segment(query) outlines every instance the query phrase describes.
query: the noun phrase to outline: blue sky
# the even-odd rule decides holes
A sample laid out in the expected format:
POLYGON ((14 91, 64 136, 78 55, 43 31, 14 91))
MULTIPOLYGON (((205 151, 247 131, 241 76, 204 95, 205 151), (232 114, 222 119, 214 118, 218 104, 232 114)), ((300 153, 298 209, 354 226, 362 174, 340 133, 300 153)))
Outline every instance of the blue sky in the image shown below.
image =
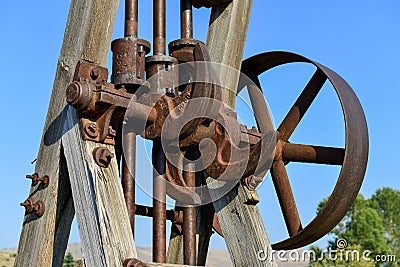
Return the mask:
MULTIPOLYGON (((400 2, 396 0, 376 1, 342 1, 274 1, 254 0, 244 58, 261 52, 277 50, 284 50, 302 54, 331 68, 344 77, 354 89, 364 108, 369 128, 370 142, 369 164, 361 193, 368 197, 378 188, 386 186, 400 189, 397 163, 400 147, 397 138, 400 127, 398 116, 400 112, 399 98, 400 90, 398 75, 400 56, 399 48, 400 2)), ((30 162, 36 158, 46 115, 58 57, 62 42, 70 1, 45 1, 7 1, 3 3, 0 19, 2 62, 0 69, 2 76, 3 96, 0 109, 4 119, 1 137, 4 144, 0 158, 3 184, 0 188, 0 200, 3 204, 3 218, 0 222, 0 248, 14 247, 18 244, 24 210, 18 204, 28 196, 30 184, 24 177, 34 171, 34 166, 30 162)), ((344 146, 343 118, 337 97, 330 86, 325 86, 294 134, 291 142, 331 146, 344 146)), ((331 193, 340 169, 336 167, 319 166, 303 164, 290 164, 288 171, 300 215, 304 225, 314 217, 318 202, 331 193)), ((295 65, 274 70, 261 77, 262 84, 276 123, 280 122, 312 74, 312 68, 304 65, 295 65)), ((288 237, 276 196, 269 175, 258 191, 262 201, 259 205, 267 231, 273 243, 288 237)), ((179 20, 178 1, 169 0, 168 5, 168 22, 167 37, 169 41, 179 38, 179 20)), ((144 39, 151 40, 151 1, 141 1, 139 35, 144 39)), ((210 10, 202 8, 194 11, 195 38, 205 40, 210 10)), ((151 246, 151 220, 138 217, 137 246, 151 246)), ((143 177, 151 177, 147 157, 142 157, 137 174, 143 177)), ((123 27, 123 13, 121 4, 113 38, 122 37, 123 27)), ((251 113, 239 101, 237 111, 244 121, 251 123, 251 113)), ((223 239, 213 235, 211 247, 224 248, 223 239)), ((139 191, 137 200, 142 204, 151 204, 151 199, 139 191)), ((71 235, 71 242, 80 241, 76 223, 71 235)), ((323 240, 317 243, 323 245, 327 242, 323 240)))

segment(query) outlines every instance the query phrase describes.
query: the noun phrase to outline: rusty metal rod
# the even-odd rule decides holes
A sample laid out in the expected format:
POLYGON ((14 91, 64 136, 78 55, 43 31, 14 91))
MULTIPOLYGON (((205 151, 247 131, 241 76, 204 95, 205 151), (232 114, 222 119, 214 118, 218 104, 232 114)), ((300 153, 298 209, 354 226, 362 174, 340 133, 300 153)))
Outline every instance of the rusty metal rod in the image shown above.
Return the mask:
MULTIPOLYGON (((188 206, 183 208, 183 228, 184 250, 184 265, 197 265, 196 244, 196 208, 192 206, 188 206)), ((195 167, 195 163, 190 160, 194 160, 194 153, 189 151, 186 155, 187 159, 185 157, 184 164, 184 174, 183 172, 184 179, 188 187, 194 188, 196 185, 195 167)))
MULTIPOLYGON (((166 211, 166 219, 174 223, 179 224, 183 224, 183 213, 184 212, 173 209, 166 211)), ((135 215, 143 216, 148 217, 153 217, 154 215, 154 208, 152 207, 140 205, 136 205, 136 210, 135 215)))
POLYGON ((134 227, 135 205, 135 171, 136 149, 136 134, 132 132, 128 132, 123 137, 123 144, 122 167, 122 186, 126 205, 130 222, 132 233, 134 237, 134 227))
POLYGON ((312 163, 334 165, 342 165, 344 160, 345 149, 341 148, 326 147, 306 145, 298 144, 287 143, 283 146, 282 153, 282 157, 283 161, 301 162, 308 163, 312 163))
POLYGON ((193 37, 193 32, 192 13, 192 0, 181 0, 180 2, 181 16, 181 38, 184 39, 192 39, 193 37))
POLYGON ((301 223, 296 204, 294 198, 284 163, 281 159, 273 163, 271 170, 271 174, 273 181, 274 185, 283 214, 284 218, 290 237, 293 236, 302 229, 301 223))
POLYGON ((291 135, 305 114, 327 79, 327 76, 318 68, 300 95, 280 125, 277 130, 279 133, 279 138, 287 142, 291 135))
POLYGON ((138 0, 125 0, 125 31, 124 33, 125 37, 137 37, 138 35, 138 0))
POLYGON ((166 53, 166 1, 164 0, 154 0, 153 3, 153 50, 155 55, 165 55, 166 53))
POLYGON ((164 152, 162 148, 161 142, 155 141, 153 143, 152 155, 153 171, 153 205, 154 209, 153 220, 153 261, 160 263, 166 263, 166 179, 165 175, 166 169, 166 158, 164 152))

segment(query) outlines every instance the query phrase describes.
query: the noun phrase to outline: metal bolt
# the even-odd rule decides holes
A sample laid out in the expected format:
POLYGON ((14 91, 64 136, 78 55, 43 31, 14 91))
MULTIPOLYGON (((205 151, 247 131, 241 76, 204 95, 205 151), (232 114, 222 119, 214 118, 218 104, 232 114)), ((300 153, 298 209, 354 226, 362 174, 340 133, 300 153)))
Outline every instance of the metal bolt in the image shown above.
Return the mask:
POLYGON ((107 148, 103 147, 98 147, 93 150, 93 156, 95 161, 100 167, 107 168, 109 165, 111 161, 111 160, 114 156, 114 154, 110 152, 107 148))
POLYGON ((89 123, 84 126, 84 130, 87 135, 91 138, 96 138, 98 135, 99 134, 98 129, 95 123, 89 123))
POLYGON ((138 259, 134 258, 130 259, 128 259, 124 261, 123 266, 126 267, 147 267, 149 266, 143 263, 143 262, 138 259))
POLYGON ((112 128, 112 126, 109 126, 108 133, 111 137, 116 137, 117 133, 115 129, 112 128))
POLYGON ((33 197, 30 197, 22 203, 19 204, 24 207, 25 207, 25 209, 26 213, 30 214, 33 212, 38 218, 42 217, 45 211, 45 205, 43 201, 39 200, 35 202, 33 197))
POLYGON ((75 104, 75 103, 79 98, 81 90, 81 87, 79 83, 75 81, 68 86, 68 87, 66 91, 66 99, 67 103, 71 105, 75 104))
POLYGON ((26 175, 26 178, 31 179, 32 179, 32 186, 33 186, 37 185, 39 181, 38 182, 39 177, 38 173, 35 173, 31 175, 26 175))
POLYGON ((91 70, 90 77, 94 80, 96 80, 99 76, 99 70, 96 68, 95 68, 91 70))
POLYGON ((34 173, 33 175, 26 175, 26 178, 31 179, 32 179, 32 186, 34 186, 38 184, 40 182, 42 182, 44 187, 47 187, 49 184, 50 180, 48 175, 46 175, 41 178, 40 179, 38 173, 34 173))
POLYGON ((25 209, 26 213, 32 213, 33 209, 33 207, 34 199, 30 197, 26 200, 24 202, 20 203, 20 206, 23 206, 25 209))
POLYGON ((41 183, 42 182, 45 188, 46 187, 49 185, 50 179, 48 175, 46 175, 41 178, 40 179, 41 183))
POLYGON ((247 177, 243 179, 242 180, 242 184, 246 186, 250 191, 255 191, 258 186, 263 180, 263 179, 264 178, 253 175, 251 175, 247 177))

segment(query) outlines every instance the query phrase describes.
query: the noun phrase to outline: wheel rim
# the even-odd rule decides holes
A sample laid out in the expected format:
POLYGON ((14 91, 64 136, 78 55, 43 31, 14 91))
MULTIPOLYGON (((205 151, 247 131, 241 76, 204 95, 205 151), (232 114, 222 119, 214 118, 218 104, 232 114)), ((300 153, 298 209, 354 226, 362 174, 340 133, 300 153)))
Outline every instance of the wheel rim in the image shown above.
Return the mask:
MULTIPOLYGON (((293 249, 305 246, 317 240, 326 234, 338 224, 350 208, 356 197, 363 181, 367 163, 368 153, 368 133, 366 119, 360 103, 354 92, 347 82, 335 72, 323 65, 297 54, 286 52, 267 52, 249 58, 242 62, 242 70, 255 84, 259 85, 258 75, 270 69, 284 64, 302 62, 309 63, 315 66, 317 70, 306 87, 277 130, 281 136, 277 146, 278 150, 271 171, 280 202, 284 215, 289 234, 289 238, 272 245, 273 249, 293 249), (339 97, 345 121, 345 148, 341 149, 292 144, 288 143, 289 138, 299 123, 325 82, 325 80, 329 80, 339 97), (302 228, 288 178, 286 173, 284 160, 325 164, 342 165, 338 180, 325 206, 309 224, 302 228), (310 151, 314 153, 314 157, 307 156, 310 151), (294 157, 300 153, 300 157, 294 157), (301 152, 307 153, 303 156, 301 152)), ((238 93, 247 85, 239 83, 238 93)))

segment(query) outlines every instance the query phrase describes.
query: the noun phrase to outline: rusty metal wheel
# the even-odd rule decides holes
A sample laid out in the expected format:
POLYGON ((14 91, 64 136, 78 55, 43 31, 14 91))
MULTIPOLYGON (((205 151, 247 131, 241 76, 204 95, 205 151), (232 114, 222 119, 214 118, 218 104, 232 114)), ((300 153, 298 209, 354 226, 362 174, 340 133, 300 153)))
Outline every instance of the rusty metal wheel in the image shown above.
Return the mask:
MULTIPOLYGON (((279 138, 275 151, 274 160, 270 171, 289 234, 289 238, 272 245, 274 249, 292 249, 302 247, 317 240, 326 234, 339 223, 354 202, 362 183, 366 169, 368 154, 368 133, 366 121, 363 110, 359 101, 353 90, 345 80, 332 70, 316 62, 297 54, 286 52, 267 52, 246 59, 242 65, 242 71, 261 89, 258 77, 262 73, 280 65, 299 62, 310 63, 316 67, 316 71, 280 125, 277 130, 279 138), (324 84, 328 80, 332 84, 340 100, 345 120, 345 148, 324 147, 290 143, 289 139, 324 84), (342 165, 337 182, 325 206, 311 222, 303 228, 300 219, 285 166, 289 162, 298 162, 337 165, 342 165)), ((257 98, 252 90, 248 90, 255 114, 265 114, 265 110, 253 100, 257 98)), ((241 83, 238 92, 248 84, 241 83)), ((259 126, 263 122, 258 121, 259 126)))

